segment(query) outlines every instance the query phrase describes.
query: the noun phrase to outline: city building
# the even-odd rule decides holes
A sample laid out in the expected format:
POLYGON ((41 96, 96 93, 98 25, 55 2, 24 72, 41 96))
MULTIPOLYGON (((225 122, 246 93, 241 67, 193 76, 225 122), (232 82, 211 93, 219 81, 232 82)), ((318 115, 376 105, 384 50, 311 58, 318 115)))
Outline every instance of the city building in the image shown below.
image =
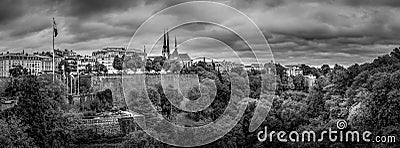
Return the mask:
POLYGON ((192 61, 193 63, 204 62, 209 64, 213 63, 215 59, 208 57, 195 57, 197 58, 193 58, 192 61))
MULTIPOLYGON (((53 60, 52 62, 53 53, 48 51, 47 52, 43 52, 39 53, 40 52, 35 52, 32 54, 46 58, 45 60, 44 58, 45 63, 45 67, 46 66, 42 72, 42 74, 52 74, 53 71, 52 66, 53 60), (50 70, 49 68, 50 66, 50 70)), ((63 54, 56 54, 58 50, 59 51, 61 50, 55 49, 55 59, 54 57, 55 63, 55 72, 57 73, 59 72, 58 69, 59 64, 64 58, 63 54)))
POLYGON ((109 74, 114 74, 118 73, 118 69, 117 71, 113 66, 113 62, 115 57, 121 57, 126 56, 124 57, 132 56, 135 54, 142 58, 143 61, 145 61, 147 56, 147 54, 143 51, 132 49, 126 49, 122 47, 106 47, 108 48, 104 48, 98 51, 93 52, 92 55, 93 57, 96 61, 97 62, 106 66, 109 74))
POLYGON ((244 70, 249 71, 250 71, 252 67, 250 66, 252 65, 245 65, 244 68, 244 70))
POLYGON ((168 29, 166 33, 164 29, 163 39, 162 54, 162 55, 164 58, 165 59, 169 59, 170 55, 170 49, 169 44, 170 46, 169 41, 169 33, 168 29))
POLYGON ((311 88, 312 85, 313 87, 315 83, 317 78, 315 78, 317 77, 311 74, 307 74, 309 75, 304 75, 305 80, 307 83, 309 88, 311 88))
POLYGON ((56 56, 63 57, 73 57, 77 56, 77 53, 72 50, 68 50, 66 49, 62 50, 58 49, 54 49, 54 53, 56 56))
POLYGON ((82 72, 86 70, 86 66, 89 65, 91 65, 93 68, 94 64, 95 66, 96 60, 94 57, 87 55, 83 56, 78 56, 77 65, 77 67, 79 72, 82 72))
MULTIPOLYGON (((77 60, 78 60, 77 56, 66 56, 68 57, 64 57, 64 62, 65 60, 66 64, 65 66, 67 66, 69 68, 70 72, 70 74, 75 75, 77 75, 78 74, 77 69, 77 60)), ((66 67, 61 67, 62 70, 65 70, 66 68, 66 67)))
POLYGON ((216 61, 215 63, 218 68, 221 72, 226 71, 226 72, 230 72, 232 68, 239 67, 244 67, 244 65, 243 64, 239 64, 231 61, 222 60, 224 61, 216 61))
MULTIPOLYGON (((34 56, 38 57, 42 64, 41 65, 41 69, 37 69, 38 71, 37 75, 38 74, 51 74, 53 71, 53 62, 52 57, 45 56, 41 55, 36 55, 34 56)), ((60 58, 56 58, 55 60, 60 61, 60 58)))
MULTIPOLYGON (((190 56, 186 53, 182 54, 179 54, 177 46, 177 41, 175 36, 175 48, 172 54, 168 54, 168 60, 177 60, 181 62, 182 66, 190 67, 188 66, 192 65, 192 60, 190 56)), ((168 52, 169 50, 169 41, 168 43, 168 52)), ((170 38, 168 37, 167 37, 168 39, 170 38)))
MULTIPOLYGON (((52 57, 45 56, 36 54, 30 54, 22 52, 18 53, 10 53, 8 52, 4 54, 2 52, 0 55, 0 76, 3 77, 8 77, 10 76, 9 71, 11 69, 18 65, 20 65, 28 70, 28 73, 35 75, 52 72, 53 68, 52 61, 52 57)), ((60 61, 59 57, 58 59, 57 57, 57 61, 60 61)))
POLYGON ((244 69, 248 71, 251 70, 259 70, 259 71, 263 69, 263 64, 262 64, 253 63, 249 65, 246 65, 245 64, 244 69))
POLYGON ((252 69, 255 70, 261 71, 263 68, 263 64, 260 64, 252 63, 251 66, 252 69))
POLYGON ((287 65, 283 66, 285 67, 287 75, 291 76, 295 76, 301 74, 303 74, 303 71, 301 70, 299 65, 287 65))
POLYGON ((265 65, 263 66, 267 74, 271 74, 276 75, 277 74, 276 71, 276 66, 274 62, 272 61, 268 63, 263 64, 265 65))
POLYGON ((152 61, 156 59, 163 59, 163 56, 148 56, 147 58, 148 60, 152 60, 152 61))

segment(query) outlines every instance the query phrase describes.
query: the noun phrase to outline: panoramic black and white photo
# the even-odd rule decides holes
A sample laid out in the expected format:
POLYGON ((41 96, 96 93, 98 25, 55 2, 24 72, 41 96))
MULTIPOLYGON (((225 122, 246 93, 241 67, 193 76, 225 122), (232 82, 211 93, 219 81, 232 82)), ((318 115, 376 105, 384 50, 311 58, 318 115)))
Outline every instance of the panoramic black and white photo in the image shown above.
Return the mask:
POLYGON ((199 1, 185 0, 0 0, 0 147, 9 148, 107 147, 146 148, 204 147, 209 148, 325 147, 334 148, 400 148, 400 1, 396 0, 206 0, 199 1))

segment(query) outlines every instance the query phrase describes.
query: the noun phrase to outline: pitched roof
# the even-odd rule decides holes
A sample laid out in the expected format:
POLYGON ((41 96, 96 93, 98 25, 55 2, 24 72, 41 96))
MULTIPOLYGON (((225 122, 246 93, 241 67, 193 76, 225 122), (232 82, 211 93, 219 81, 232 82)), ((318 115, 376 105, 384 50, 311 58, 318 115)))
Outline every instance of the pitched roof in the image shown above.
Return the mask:
POLYGON ((191 57, 186 53, 184 54, 179 54, 179 57, 181 61, 191 61, 191 57))
POLYGON ((300 65, 283 65, 286 67, 300 67, 300 65))
POLYGON ((174 50, 172 54, 171 54, 169 58, 171 60, 180 58, 179 57, 179 55, 177 50, 174 50))
POLYGON ((261 65, 263 64, 256 64, 254 63, 250 65, 253 67, 258 68, 264 67, 261 65))

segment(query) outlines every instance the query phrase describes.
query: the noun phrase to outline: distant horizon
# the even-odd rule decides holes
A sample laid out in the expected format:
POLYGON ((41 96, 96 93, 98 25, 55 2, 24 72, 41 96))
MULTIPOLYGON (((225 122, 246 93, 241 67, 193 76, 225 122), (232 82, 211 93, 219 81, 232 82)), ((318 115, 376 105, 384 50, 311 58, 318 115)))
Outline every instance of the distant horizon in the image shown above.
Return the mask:
MULTIPOLYGON (((342 66, 346 68, 350 67, 352 65, 356 64, 360 65, 365 63, 369 63, 373 61, 374 59, 384 55, 384 54, 388 54, 395 48, 391 49, 390 49, 388 53, 385 53, 381 55, 377 55, 377 56, 372 58, 368 61, 363 62, 359 63, 353 63, 349 65, 339 64, 338 63, 334 64, 327 64, 315 65, 304 63, 299 62, 297 63, 281 63, 277 60, 275 58, 275 63, 277 63, 283 65, 298 65, 305 64, 311 67, 319 68, 323 65, 328 65, 332 68, 337 64, 342 66)), ((100 49, 109 48, 124 48, 124 46, 107 46, 105 47, 93 50, 85 50, 84 52, 82 51, 71 49, 67 49, 67 50, 71 50, 75 52, 80 55, 85 56, 85 55, 92 56, 92 52, 102 50, 100 49)), ((36 51, 30 52, 25 49, 21 49, 22 50, 10 51, 8 52, 13 53, 18 53, 23 51, 24 50, 26 54, 27 53, 32 53, 32 54, 36 51)), ((152 54, 146 56, 161 56, 161 52, 160 54, 152 54)), ((43 52, 52 52, 51 48, 49 51, 45 50, 43 52)), ((253 64, 251 63, 243 63, 246 65, 253 64)), ((227 60, 222 58, 220 59, 215 59, 218 60, 227 60)), ((60 50, 64 50, 66 49, 57 49, 60 50)), ((5 51, 1 53, 4 53, 8 51, 5 51)), ((183 53, 187 53, 188 52, 181 52, 183 53)), ((140 49, 136 49, 134 50, 138 50, 140 49)), ((187 54, 191 55, 190 54, 190 53, 187 54)), ((43 51, 39 51, 41 52, 43 51)), ((191 58, 193 58, 192 56, 191 58)), ((227 61, 229 61, 228 59, 227 61)), ((272 50, 273 52, 273 49, 272 50)), ((171 52, 172 54, 172 51, 171 52)))

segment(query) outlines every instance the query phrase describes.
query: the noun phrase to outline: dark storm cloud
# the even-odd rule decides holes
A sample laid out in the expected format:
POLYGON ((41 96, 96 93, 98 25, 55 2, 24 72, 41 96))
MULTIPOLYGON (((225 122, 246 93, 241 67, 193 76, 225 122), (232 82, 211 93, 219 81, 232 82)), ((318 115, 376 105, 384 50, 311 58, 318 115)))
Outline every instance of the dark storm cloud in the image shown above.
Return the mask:
MULTIPOLYGON (((206 23, 193 23, 180 26, 179 29, 170 30, 169 35, 170 33, 172 40, 174 36, 178 36, 178 44, 184 42, 188 42, 194 39, 195 42, 200 41, 196 44, 190 44, 192 49, 202 49, 205 53, 207 49, 207 51, 216 52, 220 55, 221 53, 217 51, 223 48, 229 48, 233 52, 235 52, 239 54, 245 52, 251 52, 250 48, 239 35, 232 31, 220 26, 212 24, 206 23), (216 44, 212 44, 203 40, 198 40, 195 38, 205 38, 220 41, 216 44), (191 35, 187 35, 189 31, 191 35)), ((162 44, 160 39, 158 44, 162 44)), ((223 58, 222 54, 219 58, 223 58)), ((199 52, 199 50, 196 51, 199 52)))
POLYGON ((51 20, 51 19, 47 18, 47 23, 45 19, 46 14, 54 10, 54 7, 51 5, 53 1, 47 0, 37 0, 33 1, 15 0, 0 0, 0 33, 2 32, 6 34, 6 36, 3 36, 3 39, 7 39, 24 36, 34 33, 40 32, 46 28, 51 20))
POLYGON ((268 40, 275 55, 279 59, 286 62, 294 62, 299 59, 306 57, 317 59, 324 59, 330 62, 338 58, 337 62, 343 64, 350 64, 353 62, 360 62, 359 59, 373 58, 387 52, 394 47, 399 46, 400 36, 398 29, 400 17, 397 15, 400 9, 396 8, 398 1, 389 1, 372 3, 376 1, 368 1, 369 4, 357 4, 356 2, 344 1, 309 1, 295 2, 286 1, 278 7, 269 10, 261 11, 254 11, 250 17, 257 18, 265 18, 261 20, 255 19, 257 24, 265 28, 262 33, 271 35, 268 40), (286 57, 291 57, 292 59, 288 58, 284 59, 286 57))
POLYGON ((14 37, 23 37, 30 34, 39 32, 48 28, 52 25, 48 23, 52 21, 50 20, 42 17, 36 16, 26 16, 19 19, 14 21, 14 22, 9 24, 7 27, 14 27, 17 29, 14 29, 9 32, 9 36, 14 37))
POLYGON ((1 1, 0 2, 0 25, 2 25, 5 23, 21 16, 24 15, 24 10, 23 6, 21 9, 22 1, 14 0, 16 1, 10 0, 3 0, 1 1))
POLYGON ((399 7, 400 5, 400 1, 396 0, 335 0, 332 2, 338 1, 344 4, 350 5, 353 6, 384 6, 395 7, 399 7))
MULTIPOLYGON (((400 1, 395 0, 260 0, 217 0, 241 11, 250 17, 260 28, 267 39, 277 61, 284 63, 308 63, 314 65, 325 63, 334 64, 334 63, 347 64, 366 61, 387 52, 392 48, 400 45, 400 1)), ((51 48, 51 41, 48 37, 51 33, 52 17, 56 18, 60 34, 56 39, 56 46, 60 48, 70 48, 76 50, 92 49, 110 45, 123 45, 147 18, 167 7, 187 1, 181 0, 63 0, 37 0, 33 1, 13 0, 0 0, 0 49, 6 49, 41 48, 46 49, 51 48)), ((223 40, 227 45, 236 49, 241 55, 249 56, 248 47, 244 45, 242 40, 233 33, 214 26, 198 24, 183 26, 173 33, 181 41, 199 36, 205 36, 223 40)), ((236 18, 218 10, 183 10, 164 15, 162 20, 156 25, 167 26, 171 22, 187 17, 216 17, 226 16, 226 26, 241 30, 246 30, 247 26, 236 18), (204 11, 214 14, 205 16, 204 11)), ((197 40, 199 44, 191 44, 192 48, 207 49, 211 52, 219 53, 213 50, 214 44, 204 44, 202 40, 197 40)), ((161 30, 149 30, 145 32, 150 35, 159 34, 161 30)), ((249 39, 258 44, 263 44, 261 39, 254 37, 249 39)), ((144 39, 142 45, 151 42, 144 39)), ((214 49, 222 48, 219 43, 214 49)), ((254 50, 263 50, 256 47, 254 50)))
POLYGON ((202 31, 206 30, 207 26, 212 26, 214 25, 197 22, 194 22, 196 23, 193 23, 182 25, 183 26, 179 29, 184 29, 186 30, 195 32, 202 31))
MULTIPOLYGON (((128 30, 127 26, 132 26, 132 23, 121 22, 115 18, 113 19, 108 18, 108 15, 116 13, 121 13, 126 11, 130 8, 136 7, 142 1, 132 0, 62 0, 57 2, 57 6, 58 10, 57 15, 69 18, 65 25, 66 31, 73 36, 67 43, 74 43, 90 41, 105 38, 109 38, 111 37, 116 38, 123 37, 127 37, 132 35, 132 31, 128 30)), ((138 28, 137 24, 134 28, 138 28)))
POLYGON ((140 3, 140 1, 136 0, 60 0, 58 9, 62 15, 70 16, 79 17, 79 18, 84 17, 98 16, 102 15, 106 13, 116 12, 121 12, 133 7, 134 7, 140 3))
POLYGON ((100 39, 104 38, 115 37, 113 38, 126 37, 130 37, 133 33, 127 29, 123 27, 110 25, 105 23, 101 22, 94 21, 88 22, 77 20, 70 20, 70 21, 66 30, 64 30, 71 34, 72 34, 73 38, 70 42, 72 43, 83 42, 100 39))

